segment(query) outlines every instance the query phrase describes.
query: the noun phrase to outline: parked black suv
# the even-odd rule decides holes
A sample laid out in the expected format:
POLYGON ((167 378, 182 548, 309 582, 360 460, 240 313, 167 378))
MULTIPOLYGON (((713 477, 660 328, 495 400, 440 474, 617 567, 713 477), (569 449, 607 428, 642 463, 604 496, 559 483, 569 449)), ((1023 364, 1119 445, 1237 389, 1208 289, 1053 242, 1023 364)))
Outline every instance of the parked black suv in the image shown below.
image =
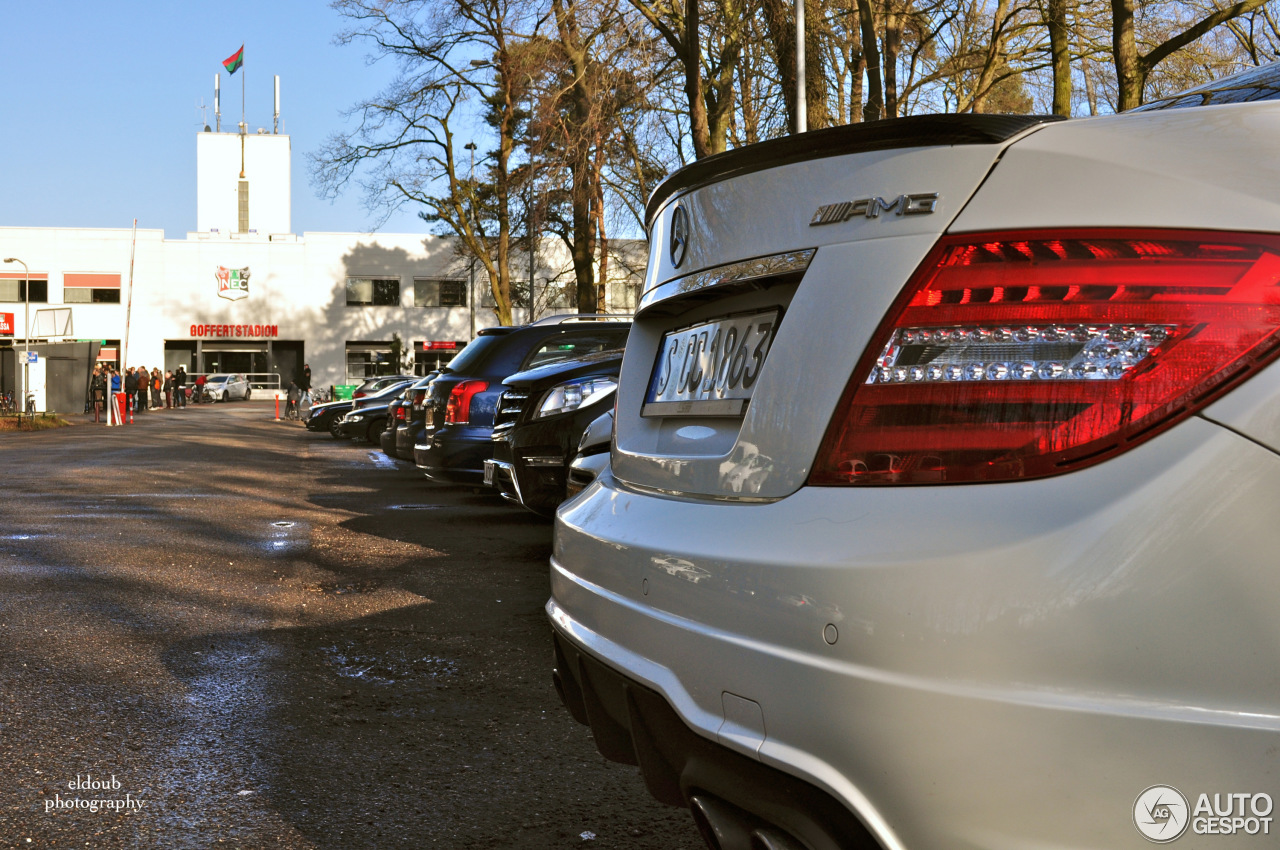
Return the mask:
POLYGON ((623 346, 630 328, 630 317, 586 315, 553 316, 521 327, 497 327, 485 329, 445 367, 441 374, 430 384, 425 402, 423 439, 414 446, 414 462, 432 480, 448 483, 483 485, 483 462, 493 454, 491 437, 497 400, 507 388, 505 377, 537 366, 623 346))
POLYGON ((510 388, 499 400, 493 431, 493 458, 485 462, 485 482, 498 488, 503 497, 546 517, 553 516, 558 505, 565 500, 568 471, 585 428, 612 405, 623 354, 619 348, 531 369, 508 377, 505 382, 510 388))

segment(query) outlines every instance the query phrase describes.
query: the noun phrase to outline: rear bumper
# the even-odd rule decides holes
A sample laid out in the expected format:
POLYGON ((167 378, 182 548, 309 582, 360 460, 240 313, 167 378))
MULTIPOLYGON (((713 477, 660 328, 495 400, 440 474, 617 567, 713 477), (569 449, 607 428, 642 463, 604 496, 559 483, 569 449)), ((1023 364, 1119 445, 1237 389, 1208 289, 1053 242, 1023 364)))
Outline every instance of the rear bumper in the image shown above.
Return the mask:
POLYGON ((576 720, 590 727, 600 753, 612 761, 640 766, 647 790, 664 804, 693 807, 699 830, 718 833, 717 847, 735 847, 730 835, 744 846, 795 846, 750 842, 782 833, 801 838, 814 848, 876 848, 880 847, 857 819, 835 799, 809 784, 700 736, 687 726, 662 696, 584 652, 556 624, 564 615, 551 603, 555 659, 554 684, 562 700, 576 720))
POLYGON ((492 456, 491 428, 480 427, 463 429, 446 426, 425 434, 422 442, 415 444, 413 454, 415 465, 431 479, 439 482, 478 485, 483 485, 483 462, 492 456))
MULTIPOLYGON (((1034 481, 966 486, 859 489, 805 487, 783 500, 759 504, 672 499, 628 489, 607 471, 557 514, 548 611, 563 643, 638 686, 656 692, 697 736, 811 785, 856 815, 884 848, 1136 848, 1149 846, 1132 821, 1136 796, 1153 785, 1173 785, 1194 805, 1200 793, 1279 793, 1271 753, 1280 750, 1280 619, 1280 572, 1274 568, 1280 537, 1272 506, 1280 502, 1280 457, 1199 417, 1090 470, 1034 481)), ((1237 834, 1231 843, 1262 848, 1275 836, 1237 834)), ((625 716, 615 700, 606 713, 616 727, 625 716)), ((602 721, 603 752, 616 729, 602 721)), ((596 688, 593 666, 582 675, 596 688)))
POLYGON ((393 458, 399 459, 399 455, 396 446, 396 429, 384 429, 380 436, 380 447, 384 453, 393 458))

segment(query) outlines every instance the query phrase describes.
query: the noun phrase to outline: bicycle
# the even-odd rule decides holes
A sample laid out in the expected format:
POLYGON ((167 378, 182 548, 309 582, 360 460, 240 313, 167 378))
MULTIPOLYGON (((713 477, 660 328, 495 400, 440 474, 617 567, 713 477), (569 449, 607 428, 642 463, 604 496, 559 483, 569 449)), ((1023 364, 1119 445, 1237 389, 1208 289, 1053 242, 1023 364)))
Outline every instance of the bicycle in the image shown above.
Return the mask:
POLYGON ((0 393, 0 415, 14 415, 17 411, 12 393, 0 393))

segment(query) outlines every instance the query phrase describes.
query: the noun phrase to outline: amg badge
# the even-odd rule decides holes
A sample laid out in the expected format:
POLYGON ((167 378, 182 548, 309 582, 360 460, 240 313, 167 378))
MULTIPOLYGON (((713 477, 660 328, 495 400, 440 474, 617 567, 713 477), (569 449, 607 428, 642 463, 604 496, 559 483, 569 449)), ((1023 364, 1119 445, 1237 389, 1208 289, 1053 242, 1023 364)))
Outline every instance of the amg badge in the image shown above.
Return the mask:
POLYGON ((931 193, 906 194, 900 195, 890 202, 880 197, 867 198, 825 205, 818 208, 811 218, 810 226, 832 224, 845 221, 856 216, 872 219, 877 218, 882 214, 894 213, 898 216, 932 214, 939 196, 937 192, 931 193))

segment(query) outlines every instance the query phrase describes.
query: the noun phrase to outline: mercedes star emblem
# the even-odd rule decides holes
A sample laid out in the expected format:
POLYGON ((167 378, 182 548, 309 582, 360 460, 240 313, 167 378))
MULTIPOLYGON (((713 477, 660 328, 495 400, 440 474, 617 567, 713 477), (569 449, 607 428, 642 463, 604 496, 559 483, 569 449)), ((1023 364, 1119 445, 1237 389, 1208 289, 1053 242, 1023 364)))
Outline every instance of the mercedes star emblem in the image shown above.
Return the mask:
POLYGON ((680 267, 686 255, 689 237, 689 229, 688 216, 683 206, 677 206, 673 213, 671 222, 670 255, 672 265, 676 268, 680 267))

